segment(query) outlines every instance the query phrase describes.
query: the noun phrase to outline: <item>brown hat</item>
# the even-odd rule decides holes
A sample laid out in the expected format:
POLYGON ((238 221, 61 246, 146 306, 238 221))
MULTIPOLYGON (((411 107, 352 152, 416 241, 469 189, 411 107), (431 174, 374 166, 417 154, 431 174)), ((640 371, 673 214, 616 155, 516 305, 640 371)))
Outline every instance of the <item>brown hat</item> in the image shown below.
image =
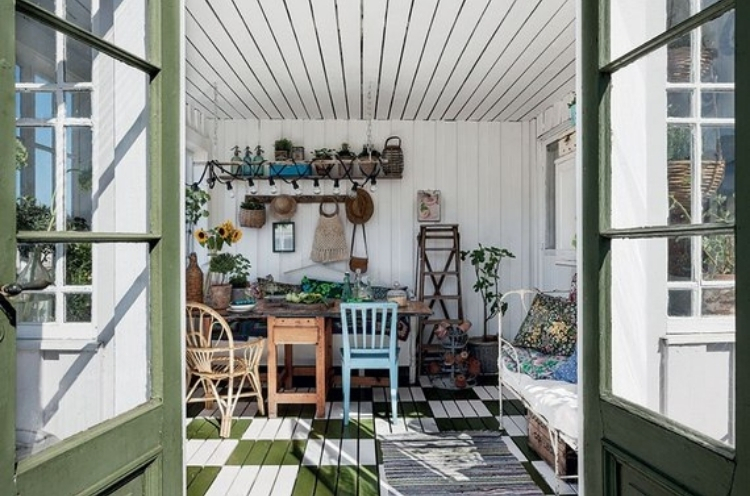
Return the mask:
POLYGON ((345 202, 347 219, 354 224, 365 224, 372 216, 374 212, 374 205, 370 194, 364 188, 358 188, 356 198, 347 197, 345 202))
POLYGON ((274 198, 271 203, 271 210, 274 216, 279 219, 288 219, 292 218, 296 211, 297 205, 296 200, 290 195, 283 194, 274 198))

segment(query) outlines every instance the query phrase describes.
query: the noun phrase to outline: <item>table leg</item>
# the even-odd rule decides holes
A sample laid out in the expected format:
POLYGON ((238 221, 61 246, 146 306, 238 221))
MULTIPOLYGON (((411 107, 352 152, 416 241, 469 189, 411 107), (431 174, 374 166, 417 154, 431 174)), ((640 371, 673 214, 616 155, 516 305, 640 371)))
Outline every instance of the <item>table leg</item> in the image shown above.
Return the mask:
POLYGON ((278 391, 277 380, 278 376, 277 363, 277 347, 274 343, 273 326, 269 324, 268 329, 268 353, 267 362, 268 372, 267 376, 268 384, 268 418, 277 418, 277 395, 278 391))
POLYGON ((317 317, 318 323, 317 327, 318 331, 318 340, 316 348, 316 417, 323 417, 325 414, 325 402, 327 395, 327 382, 328 369, 327 362, 328 346, 326 325, 323 317, 317 317))
POLYGON ((284 364, 285 384, 285 388, 290 391, 292 387, 292 381, 294 372, 293 365, 293 346, 290 344, 284 344, 284 364))

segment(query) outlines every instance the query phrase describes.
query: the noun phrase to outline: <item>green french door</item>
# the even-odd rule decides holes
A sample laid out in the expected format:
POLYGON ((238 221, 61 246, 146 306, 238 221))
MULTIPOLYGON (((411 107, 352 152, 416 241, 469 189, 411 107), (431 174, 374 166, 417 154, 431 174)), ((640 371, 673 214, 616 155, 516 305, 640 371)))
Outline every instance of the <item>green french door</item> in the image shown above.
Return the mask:
POLYGON ((181 235, 180 208, 180 1, 112 0, 0 0, 0 227, 0 448, 0 493, 24 495, 147 494, 181 494, 183 489, 180 324, 181 235))
POLYGON ((581 8, 582 194, 582 267, 583 425, 584 489, 586 494, 663 495, 750 495, 750 338, 745 331, 750 318, 747 257, 735 254, 747 252, 750 176, 745 165, 750 154, 748 114, 750 61, 750 4, 731 0, 665 0, 632 2, 581 0, 581 8))

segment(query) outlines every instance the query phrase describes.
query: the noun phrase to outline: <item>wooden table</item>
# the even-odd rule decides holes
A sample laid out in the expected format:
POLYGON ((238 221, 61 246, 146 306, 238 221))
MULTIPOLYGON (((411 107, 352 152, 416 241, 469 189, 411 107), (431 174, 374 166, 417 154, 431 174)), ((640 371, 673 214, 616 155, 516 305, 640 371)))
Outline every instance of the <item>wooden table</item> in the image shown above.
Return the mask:
MULTIPOLYGON (((327 391, 333 381, 332 354, 331 350, 332 338, 332 319, 340 317, 339 300, 326 304, 296 304, 260 299, 253 311, 245 314, 233 314, 226 317, 228 322, 252 319, 266 319, 268 326, 268 357, 267 361, 268 373, 268 418, 274 418, 278 415, 278 403, 311 403, 316 405, 316 417, 322 417, 325 412, 325 402, 327 391), (293 362, 293 345, 314 345, 316 350, 316 360, 315 367, 294 367, 293 362), (307 374, 316 376, 315 392, 291 392, 293 375, 307 374), (278 346, 284 346, 284 369, 280 377, 277 370, 278 362, 278 346), (279 384, 283 380, 285 391, 279 391, 279 384)), ((399 316, 423 317, 431 315, 432 311, 423 301, 411 301, 405 306, 398 309, 399 316)), ((410 375, 416 375, 414 371, 410 370, 410 375)))

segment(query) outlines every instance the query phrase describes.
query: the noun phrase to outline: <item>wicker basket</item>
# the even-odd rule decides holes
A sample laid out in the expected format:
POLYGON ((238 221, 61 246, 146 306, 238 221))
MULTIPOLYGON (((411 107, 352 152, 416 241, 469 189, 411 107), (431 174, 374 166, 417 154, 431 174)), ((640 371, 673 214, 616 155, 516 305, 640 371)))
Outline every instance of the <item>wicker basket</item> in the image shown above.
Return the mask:
MULTIPOLYGON (((692 67, 691 50, 691 46, 680 46, 678 47, 669 47, 667 59, 669 82, 677 83, 682 82, 691 82, 691 71, 692 67)), ((704 47, 701 51, 701 57, 700 80, 705 81, 711 81, 711 74, 713 70, 713 61, 715 57, 715 51, 704 47)))
POLYGON ((245 227, 256 228, 260 228, 264 226, 266 222, 266 209, 264 208, 261 210, 251 210, 240 208, 239 215, 239 222, 241 226, 245 227))
MULTIPOLYGON (((668 190, 670 195, 685 208, 689 210, 691 202, 692 165, 690 160, 672 160, 668 162, 668 190)), ((715 194, 723 180, 725 171, 725 161, 721 160, 715 161, 703 161, 701 174, 702 180, 701 188, 703 197, 715 194)))
POLYGON ((401 148, 401 139, 396 136, 392 136, 386 139, 385 145, 382 156, 385 161, 383 164, 383 171, 386 176, 399 176, 403 173, 404 165, 404 160, 403 151, 401 148), (388 143, 392 140, 398 140, 398 145, 388 143))

